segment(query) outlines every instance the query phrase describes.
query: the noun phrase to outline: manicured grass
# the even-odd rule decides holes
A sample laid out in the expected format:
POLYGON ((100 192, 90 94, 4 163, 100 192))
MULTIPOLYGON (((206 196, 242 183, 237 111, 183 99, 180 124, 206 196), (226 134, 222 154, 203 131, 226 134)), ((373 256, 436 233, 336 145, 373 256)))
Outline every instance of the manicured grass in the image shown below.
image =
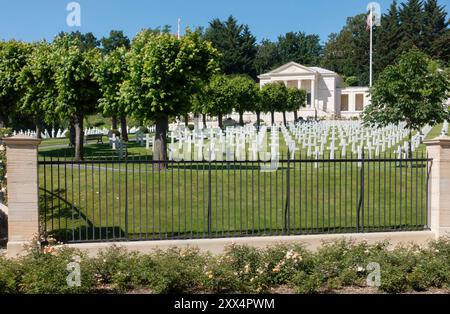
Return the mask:
MULTIPOLYGON (((306 151, 300 151, 302 162, 283 163, 273 172, 260 171, 261 163, 184 163, 170 164, 168 170, 160 172, 153 169, 150 155, 142 156, 148 151, 134 143, 129 145, 129 159, 118 163, 108 145, 92 145, 87 147, 88 153, 112 157, 101 162, 78 164, 71 163, 69 157, 66 164, 40 166, 41 211, 48 230, 54 232, 60 240, 72 240, 125 239, 160 239, 176 237, 239 236, 250 234, 312 233, 343 232, 368 231, 410 229, 424 229, 425 223, 427 162, 399 163, 373 160, 367 161, 360 168, 358 161, 332 162, 319 161, 316 169, 315 162, 305 157, 306 151), (210 208, 210 218, 208 231, 208 208, 210 208)), ((40 153, 48 161, 51 156, 62 156, 69 152, 67 147, 49 150, 43 149, 40 153)), ((417 153, 420 157, 424 150, 422 145, 417 153)), ((281 140, 282 151, 287 149, 281 140)), ((390 150, 387 156, 395 157, 390 150)))
POLYGON ((439 124, 434 127, 433 128, 429 133, 426 138, 427 140, 429 139, 433 139, 439 136, 442 130, 443 124, 439 124))

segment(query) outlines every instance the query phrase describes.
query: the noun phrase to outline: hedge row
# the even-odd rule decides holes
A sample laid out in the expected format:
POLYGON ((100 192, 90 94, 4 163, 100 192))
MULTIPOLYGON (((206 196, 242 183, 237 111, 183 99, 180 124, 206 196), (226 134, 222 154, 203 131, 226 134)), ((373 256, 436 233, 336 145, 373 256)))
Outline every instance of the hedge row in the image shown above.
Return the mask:
POLYGON ((415 290, 421 291, 433 288, 450 289, 450 239, 441 239, 421 248, 415 245, 400 246, 389 251, 387 242, 371 245, 364 243, 358 244, 346 241, 324 244, 317 252, 312 252, 299 245, 280 245, 259 249, 231 244, 222 255, 212 255, 193 248, 173 248, 163 251, 158 249, 151 254, 138 254, 115 246, 100 252, 95 258, 90 258, 81 252, 70 248, 30 248, 27 255, 19 259, 11 260, 0 256, 0 293, 122 293, 135 290, 145 289, 153 293, 267 293, 280 286, 289 288, 298 293, 320 293, 346 287, 367 287, 367 277, 377 279, 371 275, 377 267, 367 267, 371 263, 378 263, 380 267, 380 281, 379 292, 397 293, 415 290), (73 268, 67 266, 74 262, 79 263, 81 286, 70 287, 67 282, 67 278, 73 268))

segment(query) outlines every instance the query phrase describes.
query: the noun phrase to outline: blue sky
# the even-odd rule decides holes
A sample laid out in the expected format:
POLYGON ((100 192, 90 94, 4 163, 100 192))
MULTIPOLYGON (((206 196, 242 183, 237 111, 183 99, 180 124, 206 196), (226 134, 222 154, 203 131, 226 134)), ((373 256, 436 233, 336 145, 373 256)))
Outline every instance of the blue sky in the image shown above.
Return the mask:
MULTIPOLYGON (((5 40, 14 39, 33 41, 43 39, 51 40, 58 33, 62 30, 66 31, 79 30, 83 32, 92 32, 98 37, 104 36, 112 29, 124 30, 128 36, 133 37, 141 28, 170 24, 175 32, 178 17, 182 17, 182 28, 200 26, 207 26, 210 20, 217 17, 223 19, 227 18, 230 14, 234 15, 240 22, 248 24, 258 40, 265 38, 275 40, 278 35, 291 31, 302 31, 319 35, 324 42, 330 33, 339 31, 345 23, 347 17, 352 16, 365 11, 369 0, 156 0, 76 0, 81 6, 81 27, 68 27, 66 23, 67 14, 66 7, 70 0, 0 0, 0 38, 5 40)), ((387 10, 392 0, 378 0, 384 13, 387 10)), ((440 0, 440 4, 446 6, 450 11, 450 0, 440 0)))

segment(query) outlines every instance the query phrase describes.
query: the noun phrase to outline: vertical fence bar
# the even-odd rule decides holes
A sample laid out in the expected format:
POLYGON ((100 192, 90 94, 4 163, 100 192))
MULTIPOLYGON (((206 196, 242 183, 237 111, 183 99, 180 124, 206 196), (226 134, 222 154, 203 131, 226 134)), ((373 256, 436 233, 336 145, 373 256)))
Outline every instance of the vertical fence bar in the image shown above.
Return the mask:
POLYGON ((211 237, 211 233, 212 215, 212 190, 211 171, 211 162, 209 162, 208 165, 208 202, 207 221, 207 227, 208 237, 211 237))
POLYGON ((126 152, 125 159, 125 164, 124 177, 125 175, 124 182, 124 215, 125 233, 125 238, 128 242, 129 238, 129 231, 128 212, 128 155, 126 152))
POLYGON ((285 212, 283 232, 289 234, 290 232, 290 154, 288 149, 287 157, 287 161, 286 182, 286 199, 285 212))

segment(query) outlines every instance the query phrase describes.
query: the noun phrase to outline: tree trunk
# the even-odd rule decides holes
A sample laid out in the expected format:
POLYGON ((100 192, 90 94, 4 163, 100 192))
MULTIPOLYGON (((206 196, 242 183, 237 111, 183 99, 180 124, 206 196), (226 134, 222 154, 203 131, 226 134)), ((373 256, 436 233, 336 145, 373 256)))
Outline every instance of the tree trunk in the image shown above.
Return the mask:
POLYGON ((114 116, 111 118, 112 122, 112 128, 113 130, 117 130, 118 129, 118 125, 117 116, 114 116))
POLYGON ((272 126, 275 125, 275 112, 272 111, 271 114, 271 122, 272 126))
POLYGON ((5 118, 0 112, 0 128, 4 128, 5 126, 5 118))
POLYGON ((120 116, 121 130, 121 137, 124 142, 128 142, 129 138, 128 139, 127 127, 126 116, 127 115, 123 114, 120 116))
POLYGON ((38 116, 36 119, 36 130, 35 128, 36 133, 36 137, 37 139, 41 139, 43 137, 41 136, 42 126, 41 120, 38 116))
POLYGON ((408 158, 411 159, 412 157, 412 132, 410 128, 409 132, 408 141, 409 139, 408 150, 409 150, 408 153, 408 158))
POLYGON ((75 136, 76 138, 75 132, 74 121, 72 120, 70 121, 69 132, 69 139, 70 145, 71 147, 75 147, 75 136))
POLYGON ((189 123, 189 115, 187 114, 183 116, 185 117, 184 118, 185 126, 188 127, 189 123))
POLYGON ((157 171, 161 171, 167 169, 167 145, 166 141, 168 128, 168 122, 169 120, 167 115, 160 115, 156 120, 156 131, 154 145, 153 156, 153 160, 159 162, 154 164, 154 169, 157 171))
POLYGON ((206 114, 202 114, 203 128, 206 129, 207 128, 206 119, 206 114))
POLYGON ((76 115, 74 120, 75 136, 75 153, 74 160, 77 161, 83 160, 84 155, 83 154, 83 147, 84 133, 83 124, 84 116, 80 114, 81 115, 76 115))
POLYGON ((298 113, 296 109, 294 112, 294 120, 297 121, 298 117, 298 113))
POLYGON ((287 126, 286 112, 284 110, 283 112, 283 118, 284 126, 287 126))
POLYGON ((256 111, 256 116, 257 118, 256 123, 258 130, 260 126, 260 116, 261 112, 260 111, 256 111))
POLYGON ((242 126, 244 126, 244 121, 243 116, 244 112, 240 111, 242 112, 239 112, 239 124, 242 126))
POLYGON ((223 118, 222 114, 219 114, 218 117, 218 122, 219 128, 223 128, 223 118))

